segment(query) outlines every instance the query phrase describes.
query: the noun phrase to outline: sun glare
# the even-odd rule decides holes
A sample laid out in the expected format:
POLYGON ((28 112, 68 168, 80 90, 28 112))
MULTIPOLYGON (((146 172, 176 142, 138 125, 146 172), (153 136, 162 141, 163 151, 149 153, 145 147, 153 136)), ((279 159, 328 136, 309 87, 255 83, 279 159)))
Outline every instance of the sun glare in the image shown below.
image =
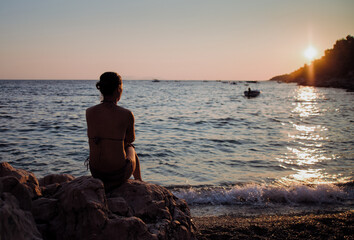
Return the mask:
POLYGON ((313 46, 309 46, 304 52, 304 56, 310 61, 312 61, 317 55, 317 51, 313 46))

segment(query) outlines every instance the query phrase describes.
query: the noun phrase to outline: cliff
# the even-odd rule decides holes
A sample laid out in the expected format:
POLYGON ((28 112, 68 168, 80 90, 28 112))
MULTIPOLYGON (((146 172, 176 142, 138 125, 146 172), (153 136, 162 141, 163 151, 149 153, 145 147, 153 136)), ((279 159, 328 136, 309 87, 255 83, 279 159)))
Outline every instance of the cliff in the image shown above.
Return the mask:
POLYGON ((315 60, 309 65, 306 64, 302 67, 292 73, 276 76, 269 80, 278 81, 289 83, 294 82, 300 85, 322 87, 326 87, 343 88, 349 91, 354 91, 354 37, 348 35, 345 39, 337 40, 332 49, 326 50, 324 55, 322 58, 315 60))
POLYGON ((14 168, 4 161, 0 166, 0 239, 15 240, 28 239, 141 239, 147 240, 168 239, 195 239, 195 231, 188 207, 185 201, 176 197, 165 188, 154 184, 132 180, 109 192, 105 192, 102 182, 89 176, 84 176, 76 178, 67 174, 50 175, 38 180, 33 173, 14 168))

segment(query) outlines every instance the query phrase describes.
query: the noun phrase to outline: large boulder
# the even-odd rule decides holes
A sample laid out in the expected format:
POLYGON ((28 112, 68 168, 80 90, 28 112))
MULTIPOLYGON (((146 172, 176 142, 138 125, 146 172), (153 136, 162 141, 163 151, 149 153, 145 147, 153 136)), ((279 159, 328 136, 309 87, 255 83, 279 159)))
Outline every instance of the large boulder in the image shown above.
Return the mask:
POLYGON ((32 196, 33 198, 32 190, 27 185, 20 182, 19 179, 13 176, 7 176, 3 177, 0 177, 0 191, 6 193, 8 193, 12 195, 17 199, 19 206, 22 210, 31 211, 32 205, 32 196))
POLYGON ((26 188, 29 190, 30 197, 33 198, 40 197, 41 193, 38 181, 34 174, 30 172, 20 169, 16 169, 6 162, 2 162, 1 164, 0 162, 0 177, 13 177, 17 179, 19 183, 20 183, 26 188))
POLYGON ((71 175, 63 174, 48 175, 38 181, 33 174, 23 170, 18 170, 3 162, 0 167, 0 213, 5 213, 6 219, 2 217, 0 221, 1 239, 129 239, 177 239, 195 239, 194 226, 191 220, 189 209, 185 201, 176 197, 164 187, 149 183, 131 180, 114 189, 109 192, 105 192, 103 184, 100 180, 87 176, 75 178, 71 175), (21 221, 15 222, 14 227, 6 225, 10 216, 18 220, 21 214, 21 221))
POLYGON ((31 212, 20 209, 17 199, 12 194, 3 192, 0 195, 0 239, 19 240, 23 240, 28 239, 37 240, 42 239, 41 235, 38 230, 35 222, 31 213, 31 212))
MULTIPOLYGON (((124 199, 125 203, 128 207, 127 213, 131 213, 132 215, 141 219, 145 223, 146 223, 150 232, 157 235, 159 239, 192 239, 194 235, 194 226, 191 220, 190 213, 187 203, 183 200, 178 198, 165 188, 157 185, 139 181, 129 180, 128 182, 106 194, 108 199, 124 199)), ((110 210, 114 213, 114 208, 110 210)))

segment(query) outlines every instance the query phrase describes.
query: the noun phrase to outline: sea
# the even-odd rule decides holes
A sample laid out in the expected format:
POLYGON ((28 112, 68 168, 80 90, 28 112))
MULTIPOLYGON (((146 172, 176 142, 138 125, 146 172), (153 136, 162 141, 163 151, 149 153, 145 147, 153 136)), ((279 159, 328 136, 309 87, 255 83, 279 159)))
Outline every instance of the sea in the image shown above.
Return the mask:
MULTIPOLYGON (((125 80, 123 84, 123 96, 118 104, 133 111, 135 117, 136 137, 135 145, 141 164, 143 180, 166 187, 178 197, 185 199, 190 207, 193 216, 217 216, 227 214, 248 215, 354 210, 354 93, 342 89, 309 87, 270 81, 156 81, 125 80), (249 88, 262 91, 260 95, 254 98, 244 97, 244 92, 249 88)), ((9 163, 14 167, 33 172, 39 178, 49 174, 67 173, 77 177, 91 174, 83 164, 89 154, 86 130, 85 110, 89 107, 100 103, 101 97, 93 80, 0 80, 0 161, 9 163)))

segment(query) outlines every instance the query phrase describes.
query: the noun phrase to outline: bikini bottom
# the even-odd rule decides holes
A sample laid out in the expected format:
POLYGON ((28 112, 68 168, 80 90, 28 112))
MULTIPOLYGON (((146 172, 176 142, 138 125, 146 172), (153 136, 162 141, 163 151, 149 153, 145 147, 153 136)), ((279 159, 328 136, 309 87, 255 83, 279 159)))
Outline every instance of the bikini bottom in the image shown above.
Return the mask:
POLYGON ((128 158, 127 157, 125 166, 118 170, 107 172, 102 172, 90 167, 91 174, 94 178, 98 178, 99 179, 104 183, 105 190, 108 191, 121 185, 126 182, 129 179, 133 172, 133 165, 132 160, 128 158))

